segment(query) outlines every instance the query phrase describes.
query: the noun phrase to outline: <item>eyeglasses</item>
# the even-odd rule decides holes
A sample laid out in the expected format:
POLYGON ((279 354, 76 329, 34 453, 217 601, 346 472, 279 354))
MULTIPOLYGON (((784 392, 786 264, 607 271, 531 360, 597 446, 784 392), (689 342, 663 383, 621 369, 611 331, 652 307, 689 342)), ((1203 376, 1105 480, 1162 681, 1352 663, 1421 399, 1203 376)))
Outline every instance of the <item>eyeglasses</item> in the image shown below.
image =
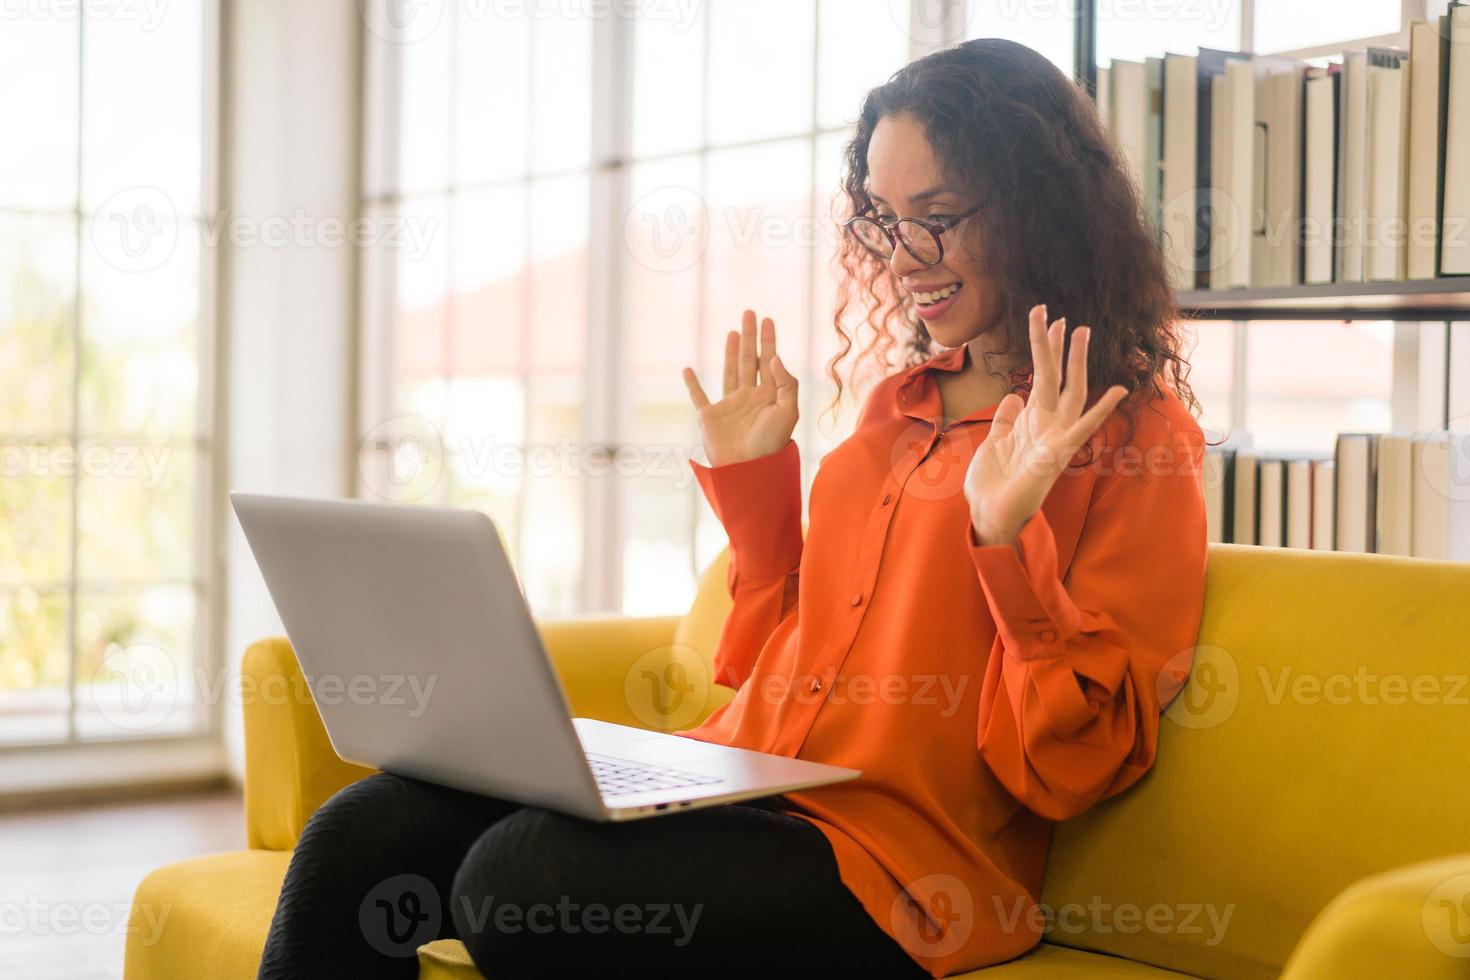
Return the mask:
POLYGON ((901 242, 907 252, 924 265, 931 266, 938 264, 943 258, 942 235, 979 211, 979 204, 961 214, 939 220, 925 220, 911 217, 899 219, 888 224, 871 215, 865 214, 854 216, 844 224, 848 232, 874 256, 887 263, 892 257, 897 243, 901 242))

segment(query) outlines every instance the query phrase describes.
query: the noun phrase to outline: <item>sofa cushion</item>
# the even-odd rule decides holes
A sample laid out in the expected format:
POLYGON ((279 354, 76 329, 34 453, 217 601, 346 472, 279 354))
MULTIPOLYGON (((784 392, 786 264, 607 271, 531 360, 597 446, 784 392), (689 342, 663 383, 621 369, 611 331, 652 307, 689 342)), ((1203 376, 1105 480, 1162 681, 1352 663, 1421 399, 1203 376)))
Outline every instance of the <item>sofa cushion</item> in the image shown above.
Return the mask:
POLYGON ((1137 787, 1056 828, 1041 900, 1055 916, 1047 940, 1213 976, 1276 977, 1312 918, 1349 884, 1368 875, 1466 850, 1470 781, 1463 778, 1470 666, 1465 656, 1470 629, 1470 565, 1379 556, 1215 544, 1210 552, 1206 603, 1191 682, 1166 712, 1156 764, 1137 787))
POLYGON ((1070 980, 1074 978, 1090 980, 1164 980, 1190 976, 1110 955, 1086 952, 1044 942, 1028 954, 998 965, 956 976, 962 980, 1070 980))
MULTIPOLYGON (((972 980, 1068 980, 1072 978, 1091 980, 1165 980, 1186 975, 1115 957, 1044 944, 1025 956, 1001 965, 961 975, 972 980)), ((483 980, 483 976, 474 966, 464 945, 459 940, 438 940, 419 948, 420 980, 483 980)))
POLYGON ((464 944, 456 938, 432 941, 418 948, 419 968, 419 980, 484 980, 483 976, 474 965, 464 944))
POLYGON ((211 855, 166 865, 150 873, 135 891, 126 947, 125 976, 133 980, 254 980, 277 898, 290 858, 290 851, 249 850, 211 855))

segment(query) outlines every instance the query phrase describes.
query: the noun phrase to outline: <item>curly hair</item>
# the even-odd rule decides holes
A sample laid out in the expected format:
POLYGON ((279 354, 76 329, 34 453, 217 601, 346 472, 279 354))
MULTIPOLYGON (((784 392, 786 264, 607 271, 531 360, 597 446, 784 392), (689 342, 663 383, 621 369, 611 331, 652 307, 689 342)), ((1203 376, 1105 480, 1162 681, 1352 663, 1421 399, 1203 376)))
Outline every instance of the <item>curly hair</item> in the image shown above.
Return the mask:
MULTIPOLYGON (((880 118, 908 113, 923 127, 946 181, 971 194, 980 207, 977 215, 950 234, 966 234, 966 245, 998 289, 998 353, 1026 366, 1011 374, 1012 390, 1025 387, 1030 374, 1029 308, 1045 302, 1050 320, 1065 316, 1069 332, 1082 324, 1093 328, 1088 355, 1088 401, 1116 383, 1129 390, 1125 405, 1139 393, 1168 384, 1195 417, 1200 408, 1187 379, 1190 366, 1181 352, 1180 316, 1161 251, 1144 218, 1139 195, 1086 92, 1036 51, 1010 40, 980 37, 910 63, 866 95, 854 135, 845 146, 839 220, 869 210, 867 149, 880 118)), ((933 355, 933 341, 888 263, 880 261, 846 234, 834 259, 839 283, 834 324, 840 347, 826 367, 838 390, 827 410, 834 411, 843 394, 838 366, 856 347, 854 335, 865 325, 874 336, 853 360, 853 375, 869 357, 882 372, 918 364, 933 355)))

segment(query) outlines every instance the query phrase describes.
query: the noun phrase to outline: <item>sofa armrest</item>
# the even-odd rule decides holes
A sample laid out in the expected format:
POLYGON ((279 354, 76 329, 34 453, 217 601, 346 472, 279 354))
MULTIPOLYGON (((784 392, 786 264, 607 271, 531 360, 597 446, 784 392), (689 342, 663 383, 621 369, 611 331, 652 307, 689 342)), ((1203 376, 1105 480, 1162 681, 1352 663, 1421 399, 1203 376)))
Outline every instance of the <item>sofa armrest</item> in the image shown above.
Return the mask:
MULTIPOLYGON (((271 638, 251 645, 240 669, 245 730, 245 806, 249 847, 284 851, 293 847, 308 819, 334 792, 374 771, 342 761, 333 749, 291 646, 285 638, 271 638)), ((672 641, 681 616, 629 617, 614 615, 591 615, 538 622, 538 628, 575 714, 645 728, 659 728, 660 715, 645 707, 641 684, 629 682, 652 670, 662 677, 669 663, 679 658, 672 641)), ((699 720, 724 699, 703 698, 699 720)))
POLYGON ((1282 980, 1305 980, 1322 977, 1413 977, 1417 980, 1462 980, 1470 975, 1470 852, 1399 868, 1362 879, 1345 889, 1317 916, 1295 948, 1282 974, 1282 980))
POLYGON ((244 795, 248 846, 253 849, 291 850, 310 816, 334 792, 374 771, 342 761, 333 750, 289 640, 279 637, 260 641, 248 647, 241 666, 241 694, 244 707, 245 775, 244 795))

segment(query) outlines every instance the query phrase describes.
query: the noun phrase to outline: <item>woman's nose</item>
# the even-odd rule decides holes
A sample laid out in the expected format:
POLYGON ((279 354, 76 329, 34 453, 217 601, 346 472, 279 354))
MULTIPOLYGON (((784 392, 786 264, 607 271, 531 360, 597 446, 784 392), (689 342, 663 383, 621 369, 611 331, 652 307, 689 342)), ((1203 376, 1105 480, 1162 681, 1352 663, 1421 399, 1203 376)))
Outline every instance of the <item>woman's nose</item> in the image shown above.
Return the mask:
POLYGON ((901 242, 895 244, 894 252, 890 259, 890 267, 895 276, 901 277, 921 270, 927 266, 915 258, 901 242))

